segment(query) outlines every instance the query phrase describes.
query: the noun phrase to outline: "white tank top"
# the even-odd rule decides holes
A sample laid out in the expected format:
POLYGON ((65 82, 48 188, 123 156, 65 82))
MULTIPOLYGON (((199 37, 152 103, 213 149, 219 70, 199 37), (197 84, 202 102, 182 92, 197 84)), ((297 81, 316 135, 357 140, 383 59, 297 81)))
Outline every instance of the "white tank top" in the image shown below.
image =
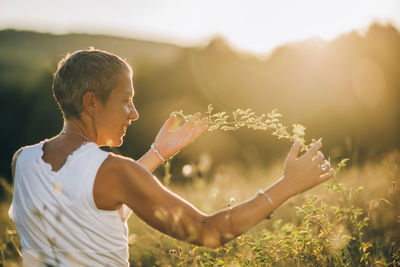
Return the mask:
POLYGON ((9 211, 10 218, 14 221, 21 240, 21 244, 24 266, 129 266, 128 257, 128 233, 127 220, 132 211, 124 204, 121 209, 113 211, 99 210, 94 203, 93 194, 93 185, 98 169, 110 153, 101 150, 94 142, 85 143, 70 155, 61 169, 56 172, 52 171, 51 165, 43 161, 43 145, 46 139, 38 144, 24 148, 17 159, 15 173, 13 201, 9 211))

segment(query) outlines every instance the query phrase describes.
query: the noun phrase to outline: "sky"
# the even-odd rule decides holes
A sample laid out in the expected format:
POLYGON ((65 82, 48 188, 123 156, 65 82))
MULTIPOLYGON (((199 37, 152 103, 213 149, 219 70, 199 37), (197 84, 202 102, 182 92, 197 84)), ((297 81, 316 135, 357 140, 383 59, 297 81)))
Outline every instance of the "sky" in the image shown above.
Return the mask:
POLYGON ((31 30, 61 34, 73 32, 78 33, 99 33, 148 40, 172 43, 185 46, 202 45, 207 44, 213 37, 222 36, 235 48, 242 51, 257 53, 267 53, 280 44, 317 37, 328 41, 344 33, 354 30, 365 31, 371 23, 377 22, 385 24, 390 22, 400 29, 400 0, 274 0, 138 0, 22 0, 0 0, 0 29, 14 28, 24 30, 31 30))

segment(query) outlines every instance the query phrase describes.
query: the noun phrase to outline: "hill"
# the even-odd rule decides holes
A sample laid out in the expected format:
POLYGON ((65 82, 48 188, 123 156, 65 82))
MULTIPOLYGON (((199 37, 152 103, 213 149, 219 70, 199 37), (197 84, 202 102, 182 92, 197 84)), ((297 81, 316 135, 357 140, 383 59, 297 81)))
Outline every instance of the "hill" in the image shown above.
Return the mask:
MULTIPOLYGON (((205 111, 207 104, 211 103, 220 111, 230 111, 237 108, 253 108, 256 112, 264 113, 276 108, 282 113, 286 124, 298 123, 305 124, 308 138, 323 136, 325 141, 325 153, 333 158, 350 157, 354 163, 373 158, 398 147, 400 106, 398 102, 400 90, 400 33, 394 26, 374 24, 363 34, 356 32, 347 33, 330 42, 314 39, 282 45, 265 57, 240 53, 232 50, 227 42, 220 38, 213 39, 207 47, 180 47, 175 45, 109 36, 82 34, 57 35, 24 31, 8 30, 0 31, 0 121, 3 126, 2 135, 3 150, 0 154, 0 175, 10 177, 9 165, 12 154, 18 147, 33 143, 56 134, 62 128, 62 119, 51 96, 51 76, 59 59, 68 52, 87 48, 91 46, 113 52, 127 59, 134 69, 135 99, 141 118, 128 133, 125 144, 119 151, 137 159, 149 147, 164 119, 174 110, 182 109, 188 112, 205 111)), ((241 160, 246 163, 256 160, 263 163, 285 154, 289 144, 278 142, 264 132, 251 132, 244 129, 234 133, 215 133, 206 135, 188 149, 179 154, 175 160, 178 171, 182 162, 195 161, 199 152, 211 154, 215 161, 241 160)))

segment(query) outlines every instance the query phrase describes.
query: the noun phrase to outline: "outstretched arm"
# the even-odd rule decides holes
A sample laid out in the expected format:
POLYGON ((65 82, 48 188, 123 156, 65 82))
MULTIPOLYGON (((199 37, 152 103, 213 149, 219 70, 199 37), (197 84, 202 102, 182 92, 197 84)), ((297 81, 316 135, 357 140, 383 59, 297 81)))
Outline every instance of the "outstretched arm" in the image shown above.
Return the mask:
POLYGON ((115 156, 114 163, 105 165, 114 166, 107 171, 117 176, 113 179, 117 202, 126 204, 141 218, 147 223, 160 231, 178 239, 202 246, 217 247, 245 232, 264 219, 275 209, 291 197, 315 186, 329 179, 333 174, 333 168, 324 173, 320 167, 324 157, 319 150, 322 144, 318 142, 299 158, 300 144, 296 141, 285 160, 284 175, 273 185, 264 191, 270 198, 273 204, 269 202, 268 198, 262 194, 258 194, 252 198, 229 209, 225 209, 211 215, 206 215, 189 203, 166 188, 147 170, 132 160, 115 156))
MULTIPOLYGON (((207 118, 200 119, 200 113, 197 113, 195 119, 185 123, 179 128, 175 130, 171 130, 171 128, 174 124, 176 120, 176 116, 172 115, 164 124, 157 135, 154 143, 156 148, 165 160, 177 153, 183 148, 192 142, 202 134, 207 128, 207 118)), ((159 166, 162 162, 159 156, 151 149, 137 161, 140 164, 145 168, 151 172, 159 166)))

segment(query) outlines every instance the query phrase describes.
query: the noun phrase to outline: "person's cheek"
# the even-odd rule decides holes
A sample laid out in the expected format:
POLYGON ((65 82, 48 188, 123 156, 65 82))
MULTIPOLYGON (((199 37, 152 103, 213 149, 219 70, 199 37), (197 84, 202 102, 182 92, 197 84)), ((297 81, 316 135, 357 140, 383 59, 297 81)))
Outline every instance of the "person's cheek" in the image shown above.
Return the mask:
POLYGON ((125 105, 124 107, 124 111, 126 115, 130 113, 130 106, 129 105, 125 105))

